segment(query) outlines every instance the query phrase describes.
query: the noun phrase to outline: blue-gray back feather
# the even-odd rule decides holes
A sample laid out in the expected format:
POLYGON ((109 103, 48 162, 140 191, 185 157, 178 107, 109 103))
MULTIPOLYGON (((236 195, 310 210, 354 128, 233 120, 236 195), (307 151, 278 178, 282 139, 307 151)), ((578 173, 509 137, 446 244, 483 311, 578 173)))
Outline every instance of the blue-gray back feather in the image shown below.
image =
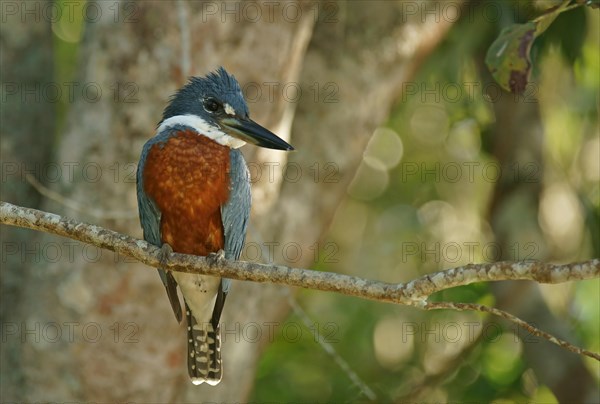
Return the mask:
MULTIPOLYGON (((164 143, 177 132, 185 128, 180 126, 175 126, 165 130, 147 142, 143 147, 136 174, 136 187, 140 222, 143 230, 144 239, 158 247, 162 247, 162 243, 160 229, 161 214, 160 210, 156 204, 144 191, 143 186, 144 182, 143 175, 144 166, 150 149, 156 144, 164 143)), ((178 322, 181 322, 183 317, 181 306, 177 293, 177 283, 170 272, 158 268, 158 272, 166 290, 171 305, 178 322)))
MULTIPOLYGON (((249 174, 245 161, 241 152, 237 149, 230 149, 230 187, 229 200, 221 207, 221 214, 224 231, 225 250, 225 258, 235 260, 240 258, 244 244, 250 212, 251 202, 251 198, 249 174)), ((216 327, 220 318, 226 296, 230 289, 231 285, 231 280, 224 278, 221 281, 221 289, 218 293, 212 319, 213 325, 216 327)))
POLYGON ((222 206, 221 211, 225 240, 225 255, 227 259, 237 260, 241 255, 244 243, 250 211, 251 199, 249 173, 245 161, 241 152, 237 149, 230 149, 230 191, 228 201, 222 206))

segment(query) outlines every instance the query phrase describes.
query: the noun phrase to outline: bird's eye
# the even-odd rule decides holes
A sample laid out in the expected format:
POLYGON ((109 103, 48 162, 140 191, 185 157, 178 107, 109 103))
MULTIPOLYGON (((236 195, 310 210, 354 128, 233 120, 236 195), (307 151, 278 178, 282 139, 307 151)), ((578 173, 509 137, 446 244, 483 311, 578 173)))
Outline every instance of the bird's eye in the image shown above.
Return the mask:
POLYGON ((209 98, 203 101, 204 108, 207 112, 211 112, 211 113, 215 112, 219 109, 220 105, 216 100, 212 98, 209 98))

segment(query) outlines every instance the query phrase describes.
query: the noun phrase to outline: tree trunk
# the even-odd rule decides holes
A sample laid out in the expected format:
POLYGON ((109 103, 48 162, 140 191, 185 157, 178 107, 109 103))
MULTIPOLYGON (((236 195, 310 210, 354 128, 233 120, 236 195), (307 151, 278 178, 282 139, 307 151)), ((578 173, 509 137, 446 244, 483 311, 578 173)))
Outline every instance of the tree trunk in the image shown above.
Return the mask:
MULTIPOLYGON (((496 184, 489 211, 489 219, 503 255, 498 260, 511 260, 534 259, 543 261, 551 259, 551 253, 538 223, 540 195, 543 187, 543 153, 544 135, 538 103, 505 92, 493 103, 497 122, 502 122, 492 134, 491 153, 497 158, 502 175, 496 184), (525 246, 535 246, 535 255, 529 255, 533 250, 525 246)), ((597 383, 586 367, 582 357, 555 346, 548 341, 534 338, 526 334, 521 334, 525 361, 534 371, 540 382, 548 386, 560 402, 587 402, 599 394, 597 383)), ((537 327, 557 337, 580 345, 576 338, 562 320, 553 315, 543 298, 538 283, 508 281, 490 285, 497 300, 496 307, 533 323, 537 327)), ((489 84, 492 79, 483 66, 481 72, 489 84)))
MULTIPOLYGON (((0 112, 0 152, 1 166, 0 199, 39 208, 42 198, 29 184, 26 178, 27 173, 42 182, 54 179, 53 173, 45 170, 50 160, 56 131, 55 105, 48 102, 41 88, 44 84, 53 83, 52 54, 52 37, 50 33, 50 25, 47 21, 31 18, 26 19, 17 12, 26 3, 21 1, 2 4, 2 23, 0 27, 0 71, 2 75, 2 98, 0 112), (43 69, 39 66, 50 66, 43 69)), ((38 234, 23 229, 1 226, 0 231, 1 246, 0 297, 0 320, 2 331, 2 340, 0 346, 0 401, 10 401, 22 396, 25 380, 21 369, 23 365, 21 336, 22 324, 27 313, 21 311, 19 305, 30 275, 29 266, 40 258, 38 234)))
MULTIPOLYGON (((291 142, 298 151, 290 154, 249 148, 244 150, 254 175, 251 227, 247 242, 274 252, 274 257, 260 257, 304 267, 313 265, 312 245, 319 240, 356 169, 371 133, 387 116, 393 102, 423 56, 444 35, 450 24, 414 20, 410 32, 403 28, 408 19, 396 2, 266 3, 140 2, 123 4, 117 13, 112 2, 96 2, 103 17, 87 24, 79 70, 79 81, 102 90, 101 97, 79 97, 70 110, 67 128, 60 141, 58 162, 75 164, 75 175, 56 188, 64 197, 90 208, 83 213, 49 201, 46 210, 72 215, 126 233, 141 237, 137 216, 133 174, 143 143, 152 136, 168 96, 184 83, 186 74, 201 75, 222 65, 235 74, 248 94, 252 117, 291 142), (298 180, 283 180, 287 159, 302 170, 298 180), (299 247, 301 258, 284 253, 287 246, 299 247), (260 96, 250 97, 257 88, 260 96), (302 89, 300 98, 293 90, 302 89)), ((37 265, 24 293, 22 320, 30 327, 39 326, 40 341, 26 341, 22 360, 25 384, 19 395, 10 399, 38 400, 159 401, 244 401, 252 389, 256 364, 262 347, 268 342, 265 327, 259 343, 243 337, 244 326, 280 321, 288 310, 287 296, 279 286, 236 282, 225 306, 224 379, 217 387, 191 385, 187 377, 185 329, 176 323, 156 272, 112 255, 76 245, 72 259, 37 265), (63 335, 52 343, 56 326, 63 335)), ((56 243, 55 238, 45 236, 44 243, 56 243)), ((60 241, 63 251, 68 250, 68 242, 60 241)))

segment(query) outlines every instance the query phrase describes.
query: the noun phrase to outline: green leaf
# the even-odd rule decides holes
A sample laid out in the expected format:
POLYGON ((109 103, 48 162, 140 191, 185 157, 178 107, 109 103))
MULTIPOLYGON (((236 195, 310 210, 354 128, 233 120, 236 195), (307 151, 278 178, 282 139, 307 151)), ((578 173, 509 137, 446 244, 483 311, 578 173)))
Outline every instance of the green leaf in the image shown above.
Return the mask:
POLYGON ((499 36, 492 44, 488 50, 485 61, 487 66, 495 80, 506 90, 515 93, 520 93, 524 91, 529 79, 531 68, 530 50, 535 37, 536 27, 535 22, 529 22, 525 24, 513 24, 503 29, 499 36))
POLYGON ((539 36, 549 27, 559 14, 571 8, 568 1, 564 1, 561 5, 550 9, 540 16, 533 20, 523 24, 513 24, 503 29, 498 37, 492 44, 487 52, 485 62, 494 78, 505 90, 515 93, 520 93, 524 91, 529 81, 532 65, 530 53, 533 42, 539 36))

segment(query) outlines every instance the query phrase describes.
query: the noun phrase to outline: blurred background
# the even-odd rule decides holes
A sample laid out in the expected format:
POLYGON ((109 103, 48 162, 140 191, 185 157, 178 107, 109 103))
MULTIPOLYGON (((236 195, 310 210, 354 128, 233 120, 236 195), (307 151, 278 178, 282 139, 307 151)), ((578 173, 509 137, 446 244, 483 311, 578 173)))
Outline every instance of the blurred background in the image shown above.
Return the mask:
MULTIPOLYGON (((600 21, 598 10, 582 5, 563 12, 533 44, 531 80, 521 95, 506 92, 492 77, 484 61, 488 48, 508 24, 528 22, 561 1, 340 1, 314 2, 2 1, 1 200, 57 213, 140 237, 135 195, 135 169, 142 146, 153 134, 169 96, 192 75, 203 75, 222 64, 240 80, 253 118, 293 144, 298 151, 288 154, 244 147, 253 185, 253 211, 243 259, 342 273, 390 282, 405 282, 430 272, 466 264, 507 260, 540 260, 566 264, 600 256, 600 132, 598 124, 600 75, 600 21)), ((1 401, 206 401, 303 402, 599 402, 599 362, 563 350, 497 318, 478 313, 449 311, 429 312, 338 295, 272 285, 235 282, 224 313, 224 379, 217 388, 192 386, 187 378, 184 328, 175 322, 157 273, 128 259, 53 236, 2 226, 1 317, 1 401)), ((600 350, 600 284, 599 280, 556 285, 510 282, 471 285, 438 293, 432 300, 481 303, 503 309, 556 336, 596 352, 600 350)))

